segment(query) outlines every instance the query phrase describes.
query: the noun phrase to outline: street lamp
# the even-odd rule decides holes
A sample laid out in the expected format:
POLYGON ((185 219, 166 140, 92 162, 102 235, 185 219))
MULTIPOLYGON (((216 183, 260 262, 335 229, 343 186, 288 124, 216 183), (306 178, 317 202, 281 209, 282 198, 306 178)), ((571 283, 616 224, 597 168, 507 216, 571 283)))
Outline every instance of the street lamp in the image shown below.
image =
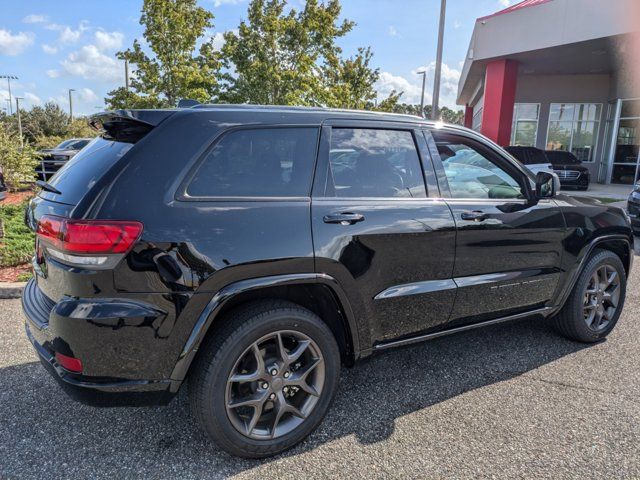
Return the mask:
POLYGON ((426 75, 427 71, 426 70, 422 70, 417 72, 418 75, 422 75, 423 76, 422 85, 421 97, 420 110, 420 116, 424 118, 425 116, 424 108, 425 106, 425 95, 426 79, 426 75))
POLYGON ((441 0, 441 5, 439 26, 437 50, 435 70, 434 87, 431 116, 433 120, 437 120, 439 111, 439 99, 441 76, 443 42, 445 23, 446 0, 441 0))
POLYGON ((22 130, 21 121, 20 108, 19 101, 23 99, 23 97, 15 97, 16 102, 16 106, 18 125, 18 129, 21 147, 22 149, 24 146, 23 141, 22 130))
POLYGON ((0 75, 0 78, 6 78, 7 80, 8 86, 9 100, 10 110, 10 114, 12 114, 12 104, 11 91, 10 80, 17 80, 18 78, 17 76, 11 75, 0 75))
POLYGON ((69 100, 69 109, 70 123, 73 122, 73 109, 72 96, 72 92, 75 92, 75 89, 70 89, 68 90, 69 100))

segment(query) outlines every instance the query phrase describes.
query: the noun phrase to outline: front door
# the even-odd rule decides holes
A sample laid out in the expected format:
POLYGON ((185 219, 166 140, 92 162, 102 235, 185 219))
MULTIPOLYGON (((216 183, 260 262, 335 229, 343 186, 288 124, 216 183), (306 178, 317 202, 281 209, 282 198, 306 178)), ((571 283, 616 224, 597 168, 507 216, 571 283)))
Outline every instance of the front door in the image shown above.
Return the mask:
POLYGON ((559 281, 563 238, 565 229, 563 216, 553 200, 531 201, 531 180, 522 169, 495 149, 470 135, 434 129, 433 133, 439 157, 435 159, 435 167, 443 170, 448 184, 447 200, 457 225, 456 258, 453 277, 459 290, 451 317, 451 325, 485 320, 549 306, 559 281))
POLYGON ((448 206, 439 196, 425 140, 421 132, 404 124, 364 121, 334 123, 323 128, 320 152, 312 201, 312 222, 316 271, 333 276, 345 290, 358 320, 367 324, 363 330, 372 332, 371 344, 412 334, 427 327, 446 323, 452 308, 456 288, 452 278, 455 242, 455 225, 448 206), (429 198, 425 181, 426 174, 429 191, 435 198, 429 198))

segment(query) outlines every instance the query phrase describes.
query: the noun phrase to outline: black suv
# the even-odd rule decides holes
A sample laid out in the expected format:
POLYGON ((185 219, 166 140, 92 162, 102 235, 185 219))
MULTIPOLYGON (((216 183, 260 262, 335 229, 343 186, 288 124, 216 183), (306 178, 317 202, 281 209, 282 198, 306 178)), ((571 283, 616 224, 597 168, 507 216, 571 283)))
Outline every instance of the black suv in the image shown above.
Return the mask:
POLYGON ((51 179, 27 209, 27 223, 37 234, 33 266, 36 278, 27 285, 23 298, 27 334, 45 366, 71 396, 95 405, 166 404, 187 380, 193 414, 204 430, 226 451, 249 458, 275 454, 299 442, 319 425, 336 394, 341 364, 349 365, 376 352, 473 328, 526 317, 552 318, 560 333, 580 342, 597 342, 611 333, 623 308, 627 278, 633 259, 631 227, 623 209, 556 195, 554 175, 542 172, 535 177, 496 145, 468 129, 433 124, 411 116, 318 109, 204 105, 186 109, 103 113, 92 121, 103 132, 51 179))
POLYGON ((563 187, 575 187, 579 190, 588 190, 590 182, 590 172, 572 152, 557 150, 547 150, 545 154, 553 166, 554 173, 557 174, 563 187))

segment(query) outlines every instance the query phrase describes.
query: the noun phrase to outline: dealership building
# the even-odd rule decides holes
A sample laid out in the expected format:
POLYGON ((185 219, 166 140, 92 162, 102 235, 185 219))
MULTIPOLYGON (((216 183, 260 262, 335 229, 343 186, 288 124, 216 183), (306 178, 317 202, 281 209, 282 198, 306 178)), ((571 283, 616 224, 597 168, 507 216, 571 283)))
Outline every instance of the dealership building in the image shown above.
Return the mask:
POLYGON ((640 0, 525 0, 491 15, 477 19, 460 79, 457 102, 465 107, 465 125, 489 137, 501 145, 535 146, 542 149, 570 150, 589 168, 592 180, 602 183, 633 183, 640 175, 640 69, 639 28, 640 0))

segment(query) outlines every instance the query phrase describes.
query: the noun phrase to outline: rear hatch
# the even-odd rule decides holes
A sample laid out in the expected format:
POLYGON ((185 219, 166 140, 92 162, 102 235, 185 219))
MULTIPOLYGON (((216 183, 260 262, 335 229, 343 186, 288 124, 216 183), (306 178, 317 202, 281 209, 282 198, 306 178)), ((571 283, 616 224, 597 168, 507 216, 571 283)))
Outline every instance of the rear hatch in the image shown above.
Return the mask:
POLYGON ((36 281, 42 292, 49 298, 56 302, 64 296, 89 297, 107 294, 113 289, 113 268, 128 253, 142 233, 142 225, 134 221, 92 218, 91 207, 108 187, 128 160, 127 153, 163 119, 169 115, 170 111, 159 111, 165 115, 158 115, 158 111, 109 112, 93 117, 92 123, 102 134, 93 140, 79 153, 68 162, 46 183, 27 209, 26 222, 36 234, 35 256, 33 262, 36 281))

